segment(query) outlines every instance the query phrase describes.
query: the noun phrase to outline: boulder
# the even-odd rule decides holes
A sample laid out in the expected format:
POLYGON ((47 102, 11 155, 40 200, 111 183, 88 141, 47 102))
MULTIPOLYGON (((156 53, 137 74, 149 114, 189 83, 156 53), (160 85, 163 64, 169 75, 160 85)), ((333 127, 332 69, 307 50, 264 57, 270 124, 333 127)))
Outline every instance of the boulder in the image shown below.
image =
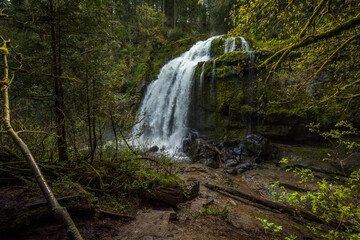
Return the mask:
POLYGON ((230 159, 226 161, 223 166, 224 168, 233 167, 234 167, 239 164, 239 161, 235 159, 230 159))
POLYGON ((250 134, 245 138, 244 143, 249 155, 255 157, 256 161, 258 162, 262 162, 268 160, 279 160, 279 152, 278 148, 270 144, 269 140, 266 138, 260 135, 256 134, 250 134))
POLYGON ((149 149, 149 152, 155 152, 159 151, 159 147, 155 145, 153 146, 149 149))
POLYGON ((183 180, 185 181, 181 184, 175 184, 159 185, 153 188, 150 192, 148 197, 153 200, 160 201, 169 205, 175 207, 179 204, 193 199, 197 197, 199 194, 199 189, 200 183, 196 180, 183 180))
POLYGON ((194 163, 198 163, 214 168, 218 168, 219 166, 219 154, 216 150, 215 146, 211 143, 202 139, 199 138, 195 139, 194 143, 190 143, 191 138, 187 140, 190 140, 185 142, 190 144, 184 146, 184 151, 186 148, 186 154, 191 157, 191 158, 194 163))

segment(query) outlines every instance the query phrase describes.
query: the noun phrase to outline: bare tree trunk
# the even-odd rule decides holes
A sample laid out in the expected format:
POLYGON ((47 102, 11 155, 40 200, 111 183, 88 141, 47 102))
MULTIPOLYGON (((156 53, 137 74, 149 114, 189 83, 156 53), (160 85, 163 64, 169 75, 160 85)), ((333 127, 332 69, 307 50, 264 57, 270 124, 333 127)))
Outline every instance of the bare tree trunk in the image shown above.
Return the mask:
MULTIPOLYGON (((24 156, 28 162, 34 174, 39 186, 45 197, 50 207, 52 212, 57 219, 64 225, 67 231, 68 236, 73 240, 81 240, 83 239, 80 234, 73 221, 66 209, 60 205, 52 192, 35 160, 27 146, 14 130, 12 127, 10 119, 10 109, 8 89, 10 85, 11 81, 9 78, 9 67, 7 61, 7 55, 3 53, 4 69, 4 78, 1 84, 1 90, 3 94, 4 100, 4 112, 3 121, 5 128, 7 132, 21 151, 24 156)), ((7 42, 3 40, 5 48, 7 46, 7 42)))

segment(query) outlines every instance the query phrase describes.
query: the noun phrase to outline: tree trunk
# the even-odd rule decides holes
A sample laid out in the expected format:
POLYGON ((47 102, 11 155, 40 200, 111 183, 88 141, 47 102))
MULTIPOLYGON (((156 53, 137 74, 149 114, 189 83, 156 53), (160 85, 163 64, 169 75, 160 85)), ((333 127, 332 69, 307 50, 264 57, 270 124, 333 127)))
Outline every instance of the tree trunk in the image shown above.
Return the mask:
POLYGON ((113 114, 114 113, 110 112, 110 116, 112 127, 113 132, 114 134, 116 147, 115 152, 113 156, 113 160, 117 158, 118 150, 119 146, 117 133, 116 128, 116 124, 114 119, 113 114))
POLYGON ((86 69, 86 75, 85 79, 86 89, 87 110, 87 114, 88 132, 89 141, 90 155, 91 161, 93 161, 94 150, 93 149, 92 131, 91 118, 91 112, 90 97, 89 82, 88 73, 88 69, 86 69))
MULTIPOLYGON (((30 151, 28 147, 17 134, 12 127, 10 119, 10 109, 8 89, 10 86, 9 71, 9 67, 7 61, 7 55, 3 54, 4 68, 4 79, 0 87, 3 94, 4 100, 4 114, 3 121, 6 130, 17 146, 21 151, 24 156, 28 162, 34 174, 39 186, 45 197, 50 207, 52 212, 57 219, 64 225, 67 231, 68 236, 73 240, 83 240, 73 221, 65 208, 61 207, 51 190, 46 181, 42 173, 30 151)), ((5 48, 8 42, 4 41, 5 48)))
MULTIPOLYGON (((55 17, 55 12, 53 0, 50 0, 51 35, 52 64, 52 74, 54 78, 55 103, 55 114, 56 118, 55 122, 56 126, 57 142, 59 158, 60 161, 67 161, 68 159, 66 137, 65 119, 64 108, 64 92, 61 79, 59 77, 61 73, 61 69, 60 64, 61 59, 60 52, 57 51, 57 46, 60 42, 60 39, 56 40, 55 17)), ((60 44, 58 50, 60 51, 60 44)), ((58 33, 60 34, 60 29, 58 33)), ((58 38, 60 38, 59 34, 58 38)))
POLYGON ((92 84, 92 102, 91 100, 92 106, 92 118, 91 116, 92 122, 91 120, 92 130, 93 141, 91 157, 91 162, 93 162, 95 153, 97 147, 96 124, 96 119, 95 114, 97 111, 95 103, 95 99, 97 99, 96 86, 96 76, 93 75, 92 84))

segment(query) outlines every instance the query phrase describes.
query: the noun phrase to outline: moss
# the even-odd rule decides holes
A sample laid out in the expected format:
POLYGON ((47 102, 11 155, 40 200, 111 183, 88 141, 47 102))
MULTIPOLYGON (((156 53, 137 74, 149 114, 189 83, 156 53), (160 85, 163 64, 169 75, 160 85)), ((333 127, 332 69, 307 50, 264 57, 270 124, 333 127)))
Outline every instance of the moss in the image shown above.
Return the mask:
POLYGON ((163 46, 155 53, 154 52, 150 55, 154 55, 154 59, 151 64, 152 65, 151 70, 149 66, 150 71, 149 76, 149 81, 154 80, 159 73, 161 68, 169 61, 179 56, 183 53, 189 50, 192 45, 198 40, 197 36, 196 38, 187 38, 176 41, 170 42, 167 44, 163 46))
POLYGON ((248 55, 245 53, 241 51, 234 51, 222 55, 215 61, 220 64, 227 64, 236 63, 238 66, 239 64, 242 66, 248 66, 249 64, 248 55))
MULTIPOLYGON (((199 62, 197 65, 194 76, 194 79, 199 79, 202 71, 202 67, 204 63, 205 62, 199 62)), ((211 69, 207 68, 209 69, 205 69, 204 68, 205 72, 207 72, 211 69)), ((206 62, 205 64, 207 64, 206 62)), ((206 75, 208 75, 207 73, 206 75)))
POLYGON ((216 113, 212 113, 206 120, 205 124, 205 128, 211 129, 216 128, 217 122, 217 115, 216 113))
POLYGON ((210 55, 213 58, 222 55, 224 52, 225 45, 224 47, 225 40, 223 38, 213 39, 211 46, 210 55))

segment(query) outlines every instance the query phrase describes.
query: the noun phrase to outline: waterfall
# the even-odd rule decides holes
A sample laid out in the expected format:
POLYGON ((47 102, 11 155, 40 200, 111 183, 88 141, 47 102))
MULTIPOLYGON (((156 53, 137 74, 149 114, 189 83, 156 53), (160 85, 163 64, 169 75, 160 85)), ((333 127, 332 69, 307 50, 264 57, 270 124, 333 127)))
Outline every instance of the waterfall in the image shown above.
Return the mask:
MULTIPOLYGON (((143 115, 143 121, 133 127, 133 135, 140 135, 139 139, 132 142, 141 147, 151 147, 155 145, 160 149, 163 149, 169 153, 178 155, 182 153, 182 146, 188 130, 188 111, 190 103, 190 93, 193 86, 195 70, 199 62, 203 62, 201 69, 199 84, 199 90, 202 91, 202 86, 205 76, 205 62, 213 60, 213 65, 211 81, 213 82, 215 78, 215 69, 216 65, 215 58, 210 55, 212 40, 224 37, 222 36, 216 36, 203 41, 199 41, 186 52, 180 56, 172 60, 162 67, 156 80, 150 83, 148 86, 139 108, 139 115, 143 115)), ((226 38, 224 44, 224 53, 235 51, 237 47, 235 38, 226 38)), ((247 42, 242 37, 242 51, 249 51, 247 42)))
POLYGON ((234 51, 236 48, 236 38, 234 37, 230 38, 225 39, 225 46, 224 53, 226 53, 234 51), (231 40, 232 42, 231 47, 230 44, 231 40))
POLYGON ((202 66, 200 77, 200 89, 201 89, 204 78, 205 67, 205 63, 207 62, 204 62, 202 66))
POLYGON ((171 153, 178 153, 182 151, 182 143, 185 137, 187 130, 187 123, 188 109, 190 101, 190 92, 196 67, 199 62, 205 62, 211 60, 210 53, 212 41, 220 36, 216 36, 203 41, 199 41, 188 51, 164 65, 159 74, 157 79, 148 85, 148 87, 139 109, 139 113, 144 115, 143 122, 134 126, 133 133, 138 134, 142 132, 142 129, 145 129, 140 137, 138 142, 146 144, 150 146, 155 145, 162 149, 164 149, 171 153))

